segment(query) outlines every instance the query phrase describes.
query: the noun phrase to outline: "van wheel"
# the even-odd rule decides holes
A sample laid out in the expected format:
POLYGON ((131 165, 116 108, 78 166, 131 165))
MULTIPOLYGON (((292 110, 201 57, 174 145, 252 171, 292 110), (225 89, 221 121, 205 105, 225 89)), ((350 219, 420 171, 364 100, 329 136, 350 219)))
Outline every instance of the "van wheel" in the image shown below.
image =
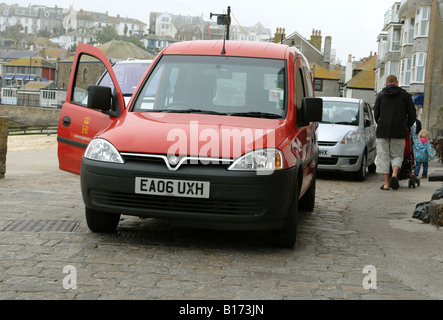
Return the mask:
POLYGON ((315 204, 316 190, 316 173, 314 173, 313 179, 309 188, 299 201, 298 206, 300 210, 309 212, 313 212, 315 204))
POLYGON ((94 210, 86 207, 85 209, 86 221, 89 229, 94 232, 111 232, 115 231, 120 220, 120 214, 114 214, 106 213, 94 210))
POLYGON ((355 173, 354 179, 358 181, 364 181, 366 177, 367 163, 367 158, 366 154, 363 154, 363 156, 361 166, 359 170, 355 173))
POLYGON ((278 230, 271 231, 271 244, 275 246, 287 248, 293 248, 296 242, 297 232, 297 226, 298 204, 298 190, 296 190, 295 194, 288 213, 287 219, 283 228, 278 230))

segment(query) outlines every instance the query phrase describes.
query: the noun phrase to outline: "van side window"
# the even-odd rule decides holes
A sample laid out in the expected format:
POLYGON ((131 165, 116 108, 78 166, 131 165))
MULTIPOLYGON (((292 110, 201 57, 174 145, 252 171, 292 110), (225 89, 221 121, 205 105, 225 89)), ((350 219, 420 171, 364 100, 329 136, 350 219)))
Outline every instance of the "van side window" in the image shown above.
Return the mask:
POLYGON ((307 90, 307 96, 310 97, 314 97, 314 92, 313 90, 311 77, 311 73, 310 69, 305 67, 304 69, 303 67, 303 71, 305 78, 305 82, 307 90))
POLYGON ((296 79, 296 104, 297 108, 301 108, 303 99, 306 96, 305 91, 303 76, 301 68, 297 70, 296 79))
POLYGON ((94 57, 84 54, 80 58, 79 64, 75 78, 75 82, 73 86, 73 95, 70 102, 82 106, 86 106, 88 101, 88 92, 87 90, 89 85, 96 85, 103 74, 106 70, 105 65, 101 61, 94 57))

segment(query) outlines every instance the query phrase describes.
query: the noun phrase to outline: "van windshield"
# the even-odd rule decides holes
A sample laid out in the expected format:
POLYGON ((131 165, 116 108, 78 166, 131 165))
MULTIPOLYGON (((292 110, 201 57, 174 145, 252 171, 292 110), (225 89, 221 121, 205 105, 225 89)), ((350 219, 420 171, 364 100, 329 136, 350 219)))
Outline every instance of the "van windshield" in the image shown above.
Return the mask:
POLYGON ((258 117, 267 118, 282 118, 287 110, 285 95, 286 91, 285 64, 284 60, 231 57, 209 56, 187 56, 169 55, 163 57, 155 67, 139 94, 132 108, 132 112, 167 112, 220 114, 234 116, 258 117))
POLYGON ((321 123, 328 123, 348 125, 359 125, 359 103, 345 102, 327 101, 323 100, 323 118, 321 123))

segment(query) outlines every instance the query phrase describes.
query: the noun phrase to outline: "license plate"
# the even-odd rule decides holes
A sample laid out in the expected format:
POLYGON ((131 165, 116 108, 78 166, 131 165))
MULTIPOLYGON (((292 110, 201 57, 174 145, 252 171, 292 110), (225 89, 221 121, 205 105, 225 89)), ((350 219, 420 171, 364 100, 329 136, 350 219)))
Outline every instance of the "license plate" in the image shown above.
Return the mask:
POLYGON ((322 156, 328 156, 328 150, 324 150, 320 149, 319 151, 319 155, 322 156))
POLYGON ((135 184, 135 193, 140 194, 164 196, 182 197, 195 198, 209 198, 210 190, 210 182, 176 180, 136 177, 135 184))

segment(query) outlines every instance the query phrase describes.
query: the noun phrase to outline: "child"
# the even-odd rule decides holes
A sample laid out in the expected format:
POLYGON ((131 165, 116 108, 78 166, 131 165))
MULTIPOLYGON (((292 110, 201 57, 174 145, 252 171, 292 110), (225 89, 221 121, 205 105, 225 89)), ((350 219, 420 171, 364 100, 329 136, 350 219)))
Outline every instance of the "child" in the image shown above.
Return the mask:
POLYGON ((429 140, 429 132, 424 129, 419 132, 418 137, 414 134, 414 146, 413 146, 416 165, 415 168, 415 173, 418 178, 421 166, 423 164, 423 169, 422 178, 427 178, 428 168, 428 162, 435 156, 435 152, 429 140))

